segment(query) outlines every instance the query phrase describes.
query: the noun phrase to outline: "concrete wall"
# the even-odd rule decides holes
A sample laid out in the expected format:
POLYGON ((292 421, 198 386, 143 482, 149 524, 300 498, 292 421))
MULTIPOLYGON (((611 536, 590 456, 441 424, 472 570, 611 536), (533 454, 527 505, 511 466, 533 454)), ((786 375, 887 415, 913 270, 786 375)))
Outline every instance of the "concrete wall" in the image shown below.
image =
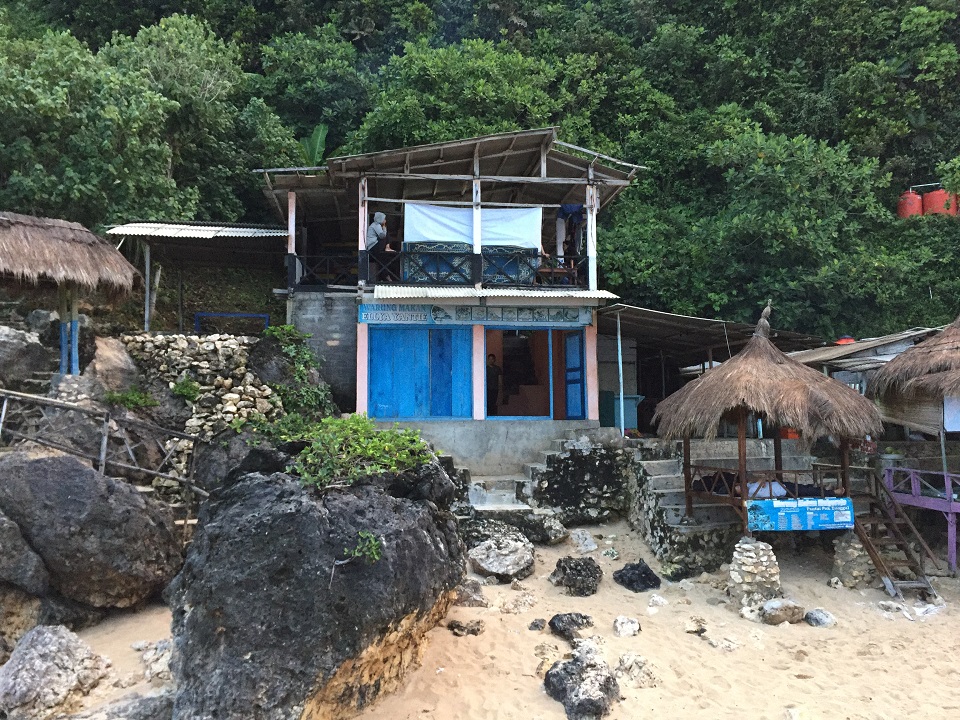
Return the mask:
MULTIPOLYGON (((598 346, 599 384, 600 390, 609 391, 619 394, 619 380, 617 342, 616 336, 604 335, 598 335, 598 346)), ((636 343, 634 339, 622 336, 624 395, 637 394, 636 343)))
MULTIPOLYGON (((551 440, 565 438, 568 432, 579 429, 598 427, 597 421, 489 420, 485 421, 430 421, 397 423, 402 427, 418 428, 422 436, 439 451, 453 455, 456 466, 468 468, 474 476, 521 474, 525 463, 542 462, 541 451, 550 450, 551 440)), ((392 423, 377 423, 383 427, 392 427, 392 423)))
POLYGON ((294 327, 312 336, 308 341, 319 357, 323 359, 322 374, 330 386, 336 403, 344 411, 354 411, 356 402, 357 304, 355 293, 296 292, 292 299, 292 316, 294 327))

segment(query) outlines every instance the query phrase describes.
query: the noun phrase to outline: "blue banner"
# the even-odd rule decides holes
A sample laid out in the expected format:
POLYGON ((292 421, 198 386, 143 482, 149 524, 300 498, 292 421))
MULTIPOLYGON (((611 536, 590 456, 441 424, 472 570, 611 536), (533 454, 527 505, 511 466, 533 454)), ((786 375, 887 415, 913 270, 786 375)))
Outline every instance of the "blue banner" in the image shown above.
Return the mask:
POLYGON ((479 324, 504 327, 580 327, 592 324, 592 308, 586 307, 554 306, 490 306, 484 305, 456 306, 396 303, 365 303, 358 307, 358 322, 385 325, 466 325, 479 324))
POLYGON ((782 499, 750 500, 746 502, 749 529, 759 531, 828 530, 854 528, 854 513, 852 500, 848 498, 802 498, 800 499, 782 499))

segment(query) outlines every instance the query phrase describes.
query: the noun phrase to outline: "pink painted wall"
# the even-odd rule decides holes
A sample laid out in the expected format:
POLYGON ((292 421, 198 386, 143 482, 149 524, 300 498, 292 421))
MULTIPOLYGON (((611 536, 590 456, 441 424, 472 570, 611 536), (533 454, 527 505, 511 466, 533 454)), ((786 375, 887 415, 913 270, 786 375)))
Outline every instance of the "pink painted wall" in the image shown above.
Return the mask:
POLYGON ((597 350, 597 338, 596 315, 594 312, 594 320, 593 324, 585 328, 586 391, 588 415, 587 420, 599 420, 599 380, 597 350))
POLYGON ((486 408, 485 380, 486 374, 485 369, 486 361, 484 325, 472 325, 472 372, 473 420, 485 420, 486 408))

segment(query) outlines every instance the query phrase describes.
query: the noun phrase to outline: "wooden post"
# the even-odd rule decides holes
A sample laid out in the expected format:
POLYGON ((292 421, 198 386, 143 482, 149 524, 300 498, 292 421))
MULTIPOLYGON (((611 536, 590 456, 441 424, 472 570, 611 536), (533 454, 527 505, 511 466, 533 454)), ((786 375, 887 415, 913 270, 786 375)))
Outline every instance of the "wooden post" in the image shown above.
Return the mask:
POLYGON ((843 438, 840 443, 840 465, 842 486, 846 497, 850 497, 849 466, 849 439, 843 438))
POLYGON ((745 406, 741 406, 738 413, 738 465, 739 479, 741 494, 741 509, 744 534, 749 535, 749 530, 747 525, 746 508, 746 502, 748 498, 747 471, 746 426, 747 410, 745 406))
POLYGON ((472 250, 474 257, 470 267, 475 270, 479 267, 479 272, 474 272, 474 285, 477 290, 482 289, 482 236, 481 183, 479 177, 479 152, 477 147, 474 152, 474 177, 472 181, 472 250))
POLYGON ((144 278, 145 290, 144 323, 144 332, 150 332, 150 304, 151 282, 152 276, 151 272, 150 251, 150 245, 144 242, 144 278))
POLYGON ((587 253, 589 282, 588 290, 598 290, 597 277, 597 238, 596 219, 598 207, 596 187, 592 184, 593 180, 593 166, 591 165, 588 171, 590 183, 586 188, 587 253))
POLYGON ((685 515, 689 518, 693 519, 692 484, 691 457, 691 446, 689 434, 683 437, 683 468, 685 495, 685 515))
POLYGON ((70 374, 75 375, 80 375, 79 366, 78 344, 79 332, 78 291, 75 286, 70 286, 68 291, 70 296, 70 332, 71 338, 70 369, 70 374))
POLYGON ((358 247, 360 262, 359 274, 362 286, 365 282, 375 282, 376 278, 372 276, 369 254, 366 250, 366 239, 367 225, 369 221, 368 206, 368 181, 366 177, 360 177, 358 184, 358 247))
POLYGON ((783 481, 782 469, 783 471, 782 444, 779 427, 773 428, 774 438, 774 447, 776 479, 781 482, 783 481))
POLYGON ((58 311, 60 322, 60 361, 59 372, 61 376, 67 375, 69 368, 69 307, 66 286, 62 284, 58 286, 58 311))
POLYGON ((178 332, 183 335, 184 327, 183 323, 184 305, 184 286, 182 268, 178 268, 178 332))

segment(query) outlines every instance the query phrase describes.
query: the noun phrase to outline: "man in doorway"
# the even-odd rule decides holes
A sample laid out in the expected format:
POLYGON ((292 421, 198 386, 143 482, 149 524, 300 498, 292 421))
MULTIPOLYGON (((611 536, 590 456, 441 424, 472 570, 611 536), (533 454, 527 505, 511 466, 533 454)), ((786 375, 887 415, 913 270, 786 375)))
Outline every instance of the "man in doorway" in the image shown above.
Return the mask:
POLYGON ((498 415, 498 401, 502 393, 502 370, 496 363, 496 356, 492 354, 487 355, 486 375, 487 397, 487 416, 498 415))

